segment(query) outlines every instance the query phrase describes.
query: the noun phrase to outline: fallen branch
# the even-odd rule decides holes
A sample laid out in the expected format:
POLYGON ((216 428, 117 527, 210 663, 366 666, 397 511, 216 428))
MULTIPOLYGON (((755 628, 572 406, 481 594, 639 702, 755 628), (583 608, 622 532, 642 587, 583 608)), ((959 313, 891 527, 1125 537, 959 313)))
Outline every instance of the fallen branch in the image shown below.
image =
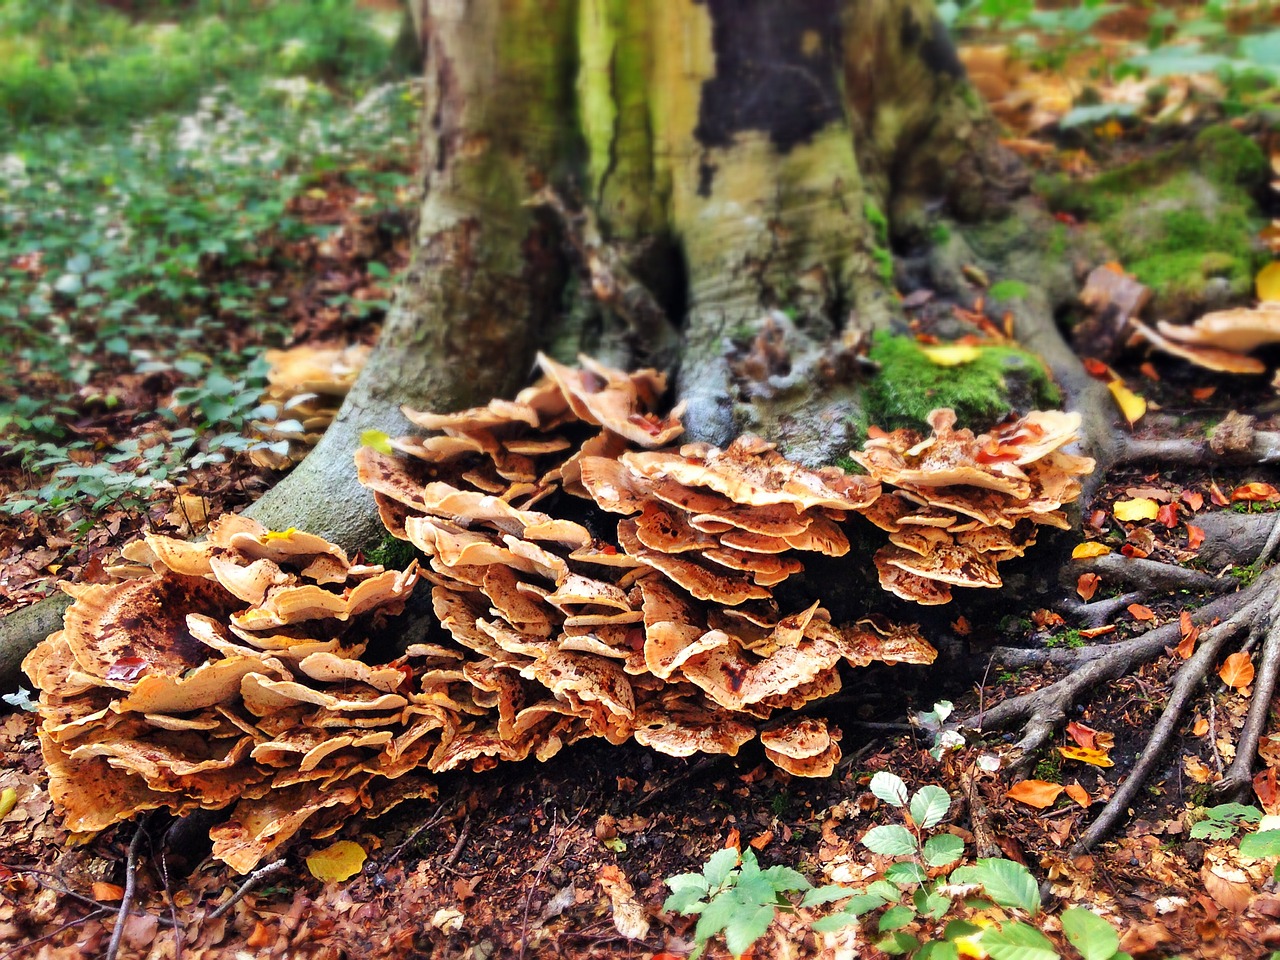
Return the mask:
POLYGON ((1215 786, 1215 792, 1225 797, 1241 800, 1252 785, 1252 769, 1261 737, 1269 718, 1271 704, 1280 671, 1280 602, 1269 610, 1265 639, 1261 653, 1261 663, 1245 723, 1237 743, 1234 759, 1225 776, 1215 786))
POLYGON ((144 823, 140 822, 135 831, 129 847, 126 862, 126 871, 125 886, 119 910, 107 950, 104 956, 105 960, 115 960, 122 941, 125 925, 132 908, 136 887, 137 852, 145 832, 144 823))
POLYGON ((230 898, 221 904, 208 915, 208 919, 215 920, 223 916, 261 881, 283 870, 287 864, 287 859, 281 858, 253 871, 234 892, 230 898))

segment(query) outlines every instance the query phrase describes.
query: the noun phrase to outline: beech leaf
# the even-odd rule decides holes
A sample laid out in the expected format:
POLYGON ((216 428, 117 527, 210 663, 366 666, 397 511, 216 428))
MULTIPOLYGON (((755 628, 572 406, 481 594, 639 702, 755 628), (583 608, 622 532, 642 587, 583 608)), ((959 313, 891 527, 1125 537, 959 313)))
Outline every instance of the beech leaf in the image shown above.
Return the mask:
POLYGON ((1014 784, 1005 794, 1011 799, 1017 802, 1040 809, 1051 807, 1056 801, 1065 788, 1061 785, 1040 780, 1024 780, 1014 784))
POLYGON ((1082 573, 1078 579, 1076 590, 1082 601, 1088 602, 1093 598, 1101 582, 1101 578, 1097 573, 1082 573))
POLYGON ((1228 656, 1219 670, 1219 677, 1225 684, 1237 690, 1247 687, 1254 680, 1255 670, 1249 655, 1241 650, 1228 656))
POLYGON ((1094 541, 1089 541, 1078 545, 1072 550, 1072 559, 1088 559, 1100 556, 1106 555, 1112 552, 1109 547, 1101 543, 1094 541))
POLYGON ((1132 391, 1121 380, 1114 380, 1108 383, 1108 388, 1112 394, 1118 407, 1128 423, 1132 426, 1144 415, 1147 409, 1147 403, 1142 397, 1132 391))
POLYGON ((1124 522, 1130 522, 1156 519, 1159 511, 1159 505, 1155 500, 1148 498, 1136 498, 1118 501, 1113 505, 1113 512, 1117 520, 1124 522))
POLYGON ((1074 760, 1099 767, 1110 767, 1115 764, 1110 758, 1105 750, 1080 747, 1057 747, 1059 753, 1066 759, 1074 760))
POLYGON ((308 869, 312 876, 324 882, 339 882, 344 881, 359 873, 363 866, 367 856, 365 850, 357 843, 350 841, 339 841, 324 849, 317 851, 306 858, 308 869))

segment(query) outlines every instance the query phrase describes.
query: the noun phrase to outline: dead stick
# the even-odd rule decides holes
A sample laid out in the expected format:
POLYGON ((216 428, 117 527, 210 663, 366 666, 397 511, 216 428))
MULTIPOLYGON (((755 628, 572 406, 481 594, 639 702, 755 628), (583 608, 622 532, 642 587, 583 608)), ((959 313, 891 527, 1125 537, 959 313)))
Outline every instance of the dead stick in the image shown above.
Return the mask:
POLYGON ((452 867, 459 857, 463 849, 469 834, 471 823, 471 819, 470 814, 466 814, 458 839, 450 853, 444 864, 444 870, 452 867))
POLYGON ((1242 625, 1227 621, 1205 633, 1197 650, 1179 671, 1164 710, 1140 756, 1127 778, 1108 802, 1101 813, 1073 849, 1072 856, 1088 853, 1113 828, 1132 802, 1171 739, 1187 703, 1193 698, 1196 687, 1207 675, 1225 642, 1237 633, 1242 625))
POLYGON ((219 905, 214 911, 209 914, 208 919, 215 920, 221 918, 240 900, 252 890, 254 886, 263 880, 283 870, 287 863, 287 859, 281 858, 251 873, 232 895, 230 899, 219 905))
POLYGON ((126 921, 131 911, 136 888, 136 868, 137 852, 144 834, 144 824, 139 823, 129 846, 126 863, 126 883, 121 903, 107 950, 104 956, 106 960, 115 960, 121 944, 126 921))

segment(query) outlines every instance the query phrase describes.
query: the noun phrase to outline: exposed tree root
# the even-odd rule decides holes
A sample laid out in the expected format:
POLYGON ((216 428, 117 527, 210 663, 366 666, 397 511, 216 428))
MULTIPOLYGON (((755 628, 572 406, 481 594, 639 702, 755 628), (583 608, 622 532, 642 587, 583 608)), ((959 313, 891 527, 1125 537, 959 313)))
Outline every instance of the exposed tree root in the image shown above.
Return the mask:
POLYGON ((1252 784, 1252 768, 1260 740, 1270 714, 1270 708, 1280 670, 1280 601, 1270 608, 1265 627, 1266 633, 1261 653, 1261 666, 1257 673, 1254 689, 1244 726, 1237 743, 1235 757, 1228 771, 1215 786, 1215 792, 1224 797, 1242 800, 1252 784))
MULTIPOLYGON (((1068 709, 1099 685, 1123 676, 1137 666, 1158 656, 1168 647, 1175 646, 1180 638, 1179 623, 1168 623, 1132 640, 1107 646, 1067 649, 1021 651, 997 648, 993 655, 1001 662, 1020 665, 1051 664, 1069 671, 1063 679, 1031 693, 1009 699, 967 721, 966 726, 979 731, 1005 728, 1023 722, 1023 736, 1016 746, 1020 753, 1017 768, 1027 770, 1034 762, 1035 754, 1050 741, 1058 725, 1065 720, 1068 709)), ((1260 606, 1269 608, 1280 574, 1267 572, 1245 591, 1215 600, 1192 614, 1192 622, 1198 625, 1225 618, 1222 629, 1233 634, 1252 624, 1260 606)))
POLYGON ((1233 578, 1219 578, 1187 567, 1139 558, 1130 558, 1117 554, 1109 554, 1072 564, 1067 575, 1071 582, 1063 585, 1074 590, 1074 578, 1083 572, 1095 572, 1110 586, 1123 585, 1131 587, 1147 595, 1185 590, 1197 593, 1218 593, 1233 589, 1238 585, 1233 578))
POLYGON ((1088 603, 1082 603, 1069 595, 1057 604, 1057 610, 1084 628, 1098 628, 1110 623, 1118 612, 1133 603, 1140 602, 1147 595, 1141 591, 1133 591, 1114 597, 1088 603))

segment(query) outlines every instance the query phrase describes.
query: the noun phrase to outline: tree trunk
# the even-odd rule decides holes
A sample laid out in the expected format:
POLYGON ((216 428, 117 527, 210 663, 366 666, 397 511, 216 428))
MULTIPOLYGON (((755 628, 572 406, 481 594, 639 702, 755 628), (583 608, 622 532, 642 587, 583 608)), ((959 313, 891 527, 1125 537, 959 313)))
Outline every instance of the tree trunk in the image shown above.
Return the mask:
POLYGON ((368 500, 351 477, 350 458, 364 429, 402 432, 398 404, 448 410, 510 392, 525 380, 536 348, 569 355, 586 348, 617 361, 676 365, 690 436, 722 443, 747 428, 777 439, 791 456, 809 463, 830 462, 847 452, 859 406, 858 381, 835 376, 815 385, 820 365, 855 331, 884 327, 896 318, 886 222, 906 238, 922 228, 926 204, 944 200, 968 216, 1026 185, 999 150, 930 0, 422 0, 420 24, 426 47, 425 189, 416 254, 375 356, 319 449, 254 512, 268 524, 304 527, 351 544, 376 532, 368 500), (790 370, 750 396, 736 383, 727 355, 754 340, 770 317, 787 327, 790 370))

